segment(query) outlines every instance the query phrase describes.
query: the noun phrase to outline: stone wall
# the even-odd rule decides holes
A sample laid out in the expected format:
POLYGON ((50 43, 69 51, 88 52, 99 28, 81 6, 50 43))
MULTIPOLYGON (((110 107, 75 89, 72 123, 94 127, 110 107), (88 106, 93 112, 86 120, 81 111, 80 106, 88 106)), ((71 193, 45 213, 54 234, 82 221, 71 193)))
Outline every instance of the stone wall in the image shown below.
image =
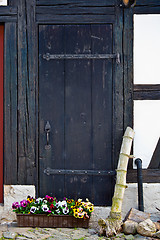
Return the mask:
MULTIPOLYGON (((12 211, 11 207, 13 202, 17 201, 19 202, 24 199, 29 195, 35 197, 35 186, 23 185, 5 185, 4 188, 4 204, 0 206, 0 223, 2 224, 11 222, 16 220, 15 214, 12 211)), ((155 221, 159 220, 160 218, 160 212, 156 210, 156 207, 160 208, 160 185, 159 183, 151 184, 144 183, 143 186, 144 199, 144 203, 145 211, 151 214, 151 219, 155 221)), ((136 183, 134 184, 128 184, 128 188, 126 188, 124 196, 124 198, 122 210, 122 217, 124 218, 128 211, 132 208, 138 209, 138 196, 137 185, 136 183)), ((95 228, 99 227, 98 226, 97 222, 99 218, 106 218, 109 216, 110 210, 110 206, 105 206, 107 207, 95 207, 95 210, 92 215, 90 223, 90 227, 95 228)))

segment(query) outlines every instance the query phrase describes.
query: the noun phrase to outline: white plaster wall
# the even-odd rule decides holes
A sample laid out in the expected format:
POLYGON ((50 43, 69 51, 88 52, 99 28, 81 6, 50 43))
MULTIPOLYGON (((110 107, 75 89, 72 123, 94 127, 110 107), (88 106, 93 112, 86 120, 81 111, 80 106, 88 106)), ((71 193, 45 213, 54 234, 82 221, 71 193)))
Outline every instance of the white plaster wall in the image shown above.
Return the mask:
POLYGON ((31 185, 4 185, 4 204, 1 204, 0 207, 0 223, 3 224, 11 222, 17 219, 14 212, 12 212, 12 203, 15 202, 19 202, 24 199, 29 195, 33 197, 35 197, 35 186, 31 185))
POLYGON ((31 185, 4 185, 4 208, 6 209, 10 209, 12 207, 12 203, 15 202, 19 202, 27 198, 27 196, 35 197, 35 186, 31 185))
POLYGON ((160 84, 160 73, 159 64, 160 46, 159 41, 160 43, 160 14, 134 14, 134 84, 160 84))
POLYGON ((0 0, 0 6, 7 6, 7 0, 0 0))
MULTIPOLYGON (((159 66, 160 44, 160 14, 134 14, 134 84, 160 84, 160 70, 159 66)), ((147 168, 151 160, 154 151, 158 142, 160 135, 160 110, 160 100, 134 100, 134 128, 135 132, 134 145, 134 156, 142 159, 142 167, 147 168)), ((137 167, 134 165, 135 169, 137 167)))
MULTIPOLYGON (((144 208, 145 212, 147 212, 151 214, 151 219, 155 221, 160 220, 160 212, 158 211, 157 211, 156 207, 160 208, 160 183, 144 183, 143 186, 144 204, 144 208)), ((122 210, 122 214, 124 218, 125 216, 130 209, 131 208, 139 209, 138 208, 138 191, 136 182, 131 184, 128 184, 128 188, 125 191, 123 205, 122 210)))
MULTIPOLYGON (((135 134, 133 147, 134 153, 134 157, 137 158, 141 158, 142 160, 142 166, 143 168, 147 168, 151 160, 154 151, 158 142, 160 135, 160 123, 159 125, 160 119, 160 111, 156 111, 160 108, 160 100, 135 100, 134 103, 134 126, 135 134)), ((135 164, 133 168, 137 168, 135 164)))

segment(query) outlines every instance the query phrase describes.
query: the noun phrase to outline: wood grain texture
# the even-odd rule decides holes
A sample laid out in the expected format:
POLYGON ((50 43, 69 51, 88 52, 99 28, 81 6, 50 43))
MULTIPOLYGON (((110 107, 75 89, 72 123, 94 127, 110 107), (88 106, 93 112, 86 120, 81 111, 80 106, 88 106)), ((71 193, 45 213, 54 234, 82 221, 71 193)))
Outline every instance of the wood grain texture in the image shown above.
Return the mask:
POLYGON ((160 14, 160 5, 157 5, 153 6, 150 5, 146 6, 138 6, 134 8, 134 13, 137 14, 154 14, 152 13, 156 14, 160 14))
POLYGON ((155 14, 159 14, 160 12, 160 2, 156 0, 149 0, 151 1, 143 0, 137 0, 136 5, 133 9, 134 13, 137 14, 150 14, 154 13, 155 14))
POLYGON ((8 5, 11 6, 17 6, 18 4, 18 0, 8 0, 8 5))
POLYGON ((4 63, 4 183, 7 184, 17 184, 17 43, 16 24, 14 23, 6 23, 5 26, 5 40, 4 63), (9 36, 13 36, 11 38, 7 37, 9 36))
POLYGON ((17 12, 17 8, 16 7, 4 6, 2 7, 0 7, 0 16, 7 16, 5 17, 10 16, 15 16, 16 18, 17 12))
POLYGON ((153 85, 149 84, 137 84, 135 85, 134 86, 134 100, 159 100, 160 98, 160 85, 158 84, 153 85))
POLYGON ((42 15, 45 14, 62 15, 78 15, 82 14, 101 15, 107 14, 110 15, 114 15, 115 12, 114 7, 103 7, 99 6, 95 7, 91 6, 75 6, 65 5, 61 5, 59 6, 37 6, 36 9, 36 14, 42 15))
POLYGON ((72 6, 70 7, 77 6, 113 6, 115 4, 116 0, 92 0, 94 1, 86 0, 77 0, 79 1, 73 0, 60 0, 62 1, 56 0, 37 0, 36 3, 36 5, 49 6, 47 5, 51 6, 55 5, 56 6, 72 6))
MULTIPOLYGON (((65 124, 66 128, 65 143, 65 148, 66 156, 65 167, 69 169, 85 169, 92 168, 92 160, 91 137, 91 127, 92 129, 91 121, 92 117, 91 108, 92 101, 91 96, 91 84, 92 80, 91 71, 91 61, 87 59, 83 59, 81 60, 70 60, 66 61, 65 69, 66 71, 65 80, 66 84, 65 105, 65 117, 66 115, 65 124)), ((89 53, 91 50, 91 30, 90 25, 69 25, 65 27, 66 32, 65 39, 66 53, 71 54, 80 53, 78 54, 89 53)), ((66 184, 67 194, 76 194, 76 198, 79 198, 81 192, 83 199, 87 194, 91 200, 92 192, 92 177, 90 176, 85 177, 77 176, 65 176, 66 184), (75 189, 73 189, 73 185, 75 185, 75 189)))
MULTIPOLYGON (((128 126, 133 127, 133 12, 132 8, 125 8, 124 11, 124 20, 123 39, 123 46, 124 66, 124 72, 123 70, 124 76, 124 128, 126 128, 128 126)), ((128 164, 129 168, 132 168, 133 166, 133 160, 131 159, 129 159, 129 163, 128 164)))
POLYGON ((144 6, 148 5, 146 6, 160 5, 159 1, 155 0, 149 0, 151 1, 145 0, 137 0, 136 2, 136 6, 144 6))
MULTIPOLYGON (((106 60, 94 60, 92 63, 92 117, 93 131, 92 135, 93 149, 93 157, 92 164, 94 169, 112 169, 112 131, 112 111, 113 103, 112 99, 113 95, 112 91, 113 83, 114 82, 112 68, 115 61, 110 59, 106 60)), ((91 25, 92 37, 92 54, 101 53, 113 53, 113 24, 99 25, 91 25)), ((101 176, 97 177, 93 176, 93 189, 94 201, 99 202, 100 205, 106 202, 111 205, 111 194, 113 190, 112 178, 107 176, 105 177, 101 176), (106 187, 107 191, 103 191, 106 187), (103 194, 99 193, 103 192, 103 194)))
POLYGON ((152 91, 148 90, 149 91, 134 91, 133 96, 134 100, 160 100, 160 92, 159 90, 155 91, 156 90, 152 91))
POLYGON ((65 70, 64 65, 64 60, 56 60, 47 61, 44 59, 42 57, 45 52, 52 52, 53 54, 60 53, 64 53, 64 25, 40 25, 39 28, 39 81, 39 127, 40 125, 39 134, 39 152, 40 156, 39 165, 39 171, 40 177, 39 181, 40 185, 40 195, 50 194, 58 196, 61 195, 65 196, 64 189, 64 176, 53 176, 55 175, 46 176, 44 173, 44 169, 48 167, 53 168, 57 168, 64 169, 65 167, 64 158, 65 154, 64 149, 64 94, 64 74, 65 70), (49 134, 49 143, 51 147, 50 150, 46 148, 47 144, 46 139, 45 125, 48 120, 51 126, 51 130, 49 134), (53 183, 51 185, 47 183, 53 183))
POLYGON ((115 17, 113 16, 115 15, 62 15, 56 15, 48 14, 40 15, 42 14, 37 14, 36 19, 37 23, 52 24, 63 24, 82 23, 110 23, 114 22, 115 17))
POLYGON ((124 24, 123 37, 124 39, 123 44, 124 64, 124 128, 126 128, 128 126, 132 127, 133 125, 133 36, 132 38, 133 30, 133 10, 131 9, 124 9, 124 24))
POLYGON ((134 92, 150 91, 153 91, 151 92, 156 91, 160 91, 160 84, 152 84, 154 85, 150 84, 134 84, 134 92))
POLYGON ((3 71, 4 65, 3 61, 4 51, 4 26, 2 25, 0 25, 0 203, 4 202, 3 201, 3 71))
MULTIPOLYGON (((160 170, 158 169, 143 169, 142 172, 143 182, 146 183, 160 183, 160 170)), ((137 183, 137 170, 135 169, 129 169, 127 175, 127 183, 137 183)))
POLYGON ((88 59, 47 60, 41 57, 47 52, 54 54, 84 54, 113 53, 113 24, 104 24, 100 25, 96 24, 73 24, 71 25, 40 25, 39 30, 40 70, 39 94, 40 112, 40 182, 41 196, 48 189, 46 194, 51 192, 62 198, 64 194, 71 198, 86 198, 87 195, 90 200, 94 200, 95 204, 104 205, 106 201, 109 205, 111 203, 112 181, 110 176, 94 176, 68 175, 64 176, 52 175, 48 176, 44 175, 44 169, 48 167, 55 169, 59 168, 64 169, 75 169, 112 170, 112 88, 113 82, 112 67, 115 60, 109 59, 105 60, 101 59, 92 60, 88 59), (46 134, 43 129, 48 120, 50 122, 52 129, 50 133, 50 142, 51 146, 50 150, 45 149, 46 141, 46 134), (52 181, 52 188, 48 183, 52 181))
POLYGON ((1 15, 0 18, 0 22, 17 22, 17 16, 5 16, 1 15))
POLYGON ((123 33, 122 35, 123 27, 123 9, 117 7, 116 10, 116 18, 114 32, 114 46, 113 51, 120 54, 120 64, 114 63, 114 71, 113 75, 114 79, 113 86, 113 151, 113 165, 115 169, 117 166, 119 153, 123 134, 124 132, 124 121, 123 108, 124 98, 123 77, 123 54, 122 50, 123 42, 123 33))
POLYGON ((16 22, 17 20, 17 9, 16 7, 6 6, 1 6, 0 9, 0 22, 16 22))
POLYGON ((18 5, 18 182, 21 184, 34 184, 36 181, 36 175, 35 144, 35 133, 36 129, 35 122, 35 65, 36 67, 35 56, 36 42, 34 41, 35 37, 35 33, 34 4, 34 0, 32 1, 19 0, 18 5))

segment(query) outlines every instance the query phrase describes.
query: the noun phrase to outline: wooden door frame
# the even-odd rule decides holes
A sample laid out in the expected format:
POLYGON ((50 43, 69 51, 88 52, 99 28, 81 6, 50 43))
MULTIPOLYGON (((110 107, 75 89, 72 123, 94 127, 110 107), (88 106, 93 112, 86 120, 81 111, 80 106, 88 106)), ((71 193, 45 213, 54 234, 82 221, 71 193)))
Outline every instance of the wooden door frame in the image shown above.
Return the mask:
POLYGON ((0 25, 0 202, 3 202, 3 63, 4 45, 4 26, 2 25, 0 25))

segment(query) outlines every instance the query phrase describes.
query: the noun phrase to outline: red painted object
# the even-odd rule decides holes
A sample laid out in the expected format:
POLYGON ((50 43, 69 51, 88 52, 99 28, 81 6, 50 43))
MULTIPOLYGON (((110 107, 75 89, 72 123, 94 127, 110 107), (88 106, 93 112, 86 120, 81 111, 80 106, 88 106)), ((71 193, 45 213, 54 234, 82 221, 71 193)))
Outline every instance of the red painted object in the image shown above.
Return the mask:
POLYGON ((4 26, 2 25, 0 25, 0 202, 3 202, 3 60, 4 38, 4 26))

